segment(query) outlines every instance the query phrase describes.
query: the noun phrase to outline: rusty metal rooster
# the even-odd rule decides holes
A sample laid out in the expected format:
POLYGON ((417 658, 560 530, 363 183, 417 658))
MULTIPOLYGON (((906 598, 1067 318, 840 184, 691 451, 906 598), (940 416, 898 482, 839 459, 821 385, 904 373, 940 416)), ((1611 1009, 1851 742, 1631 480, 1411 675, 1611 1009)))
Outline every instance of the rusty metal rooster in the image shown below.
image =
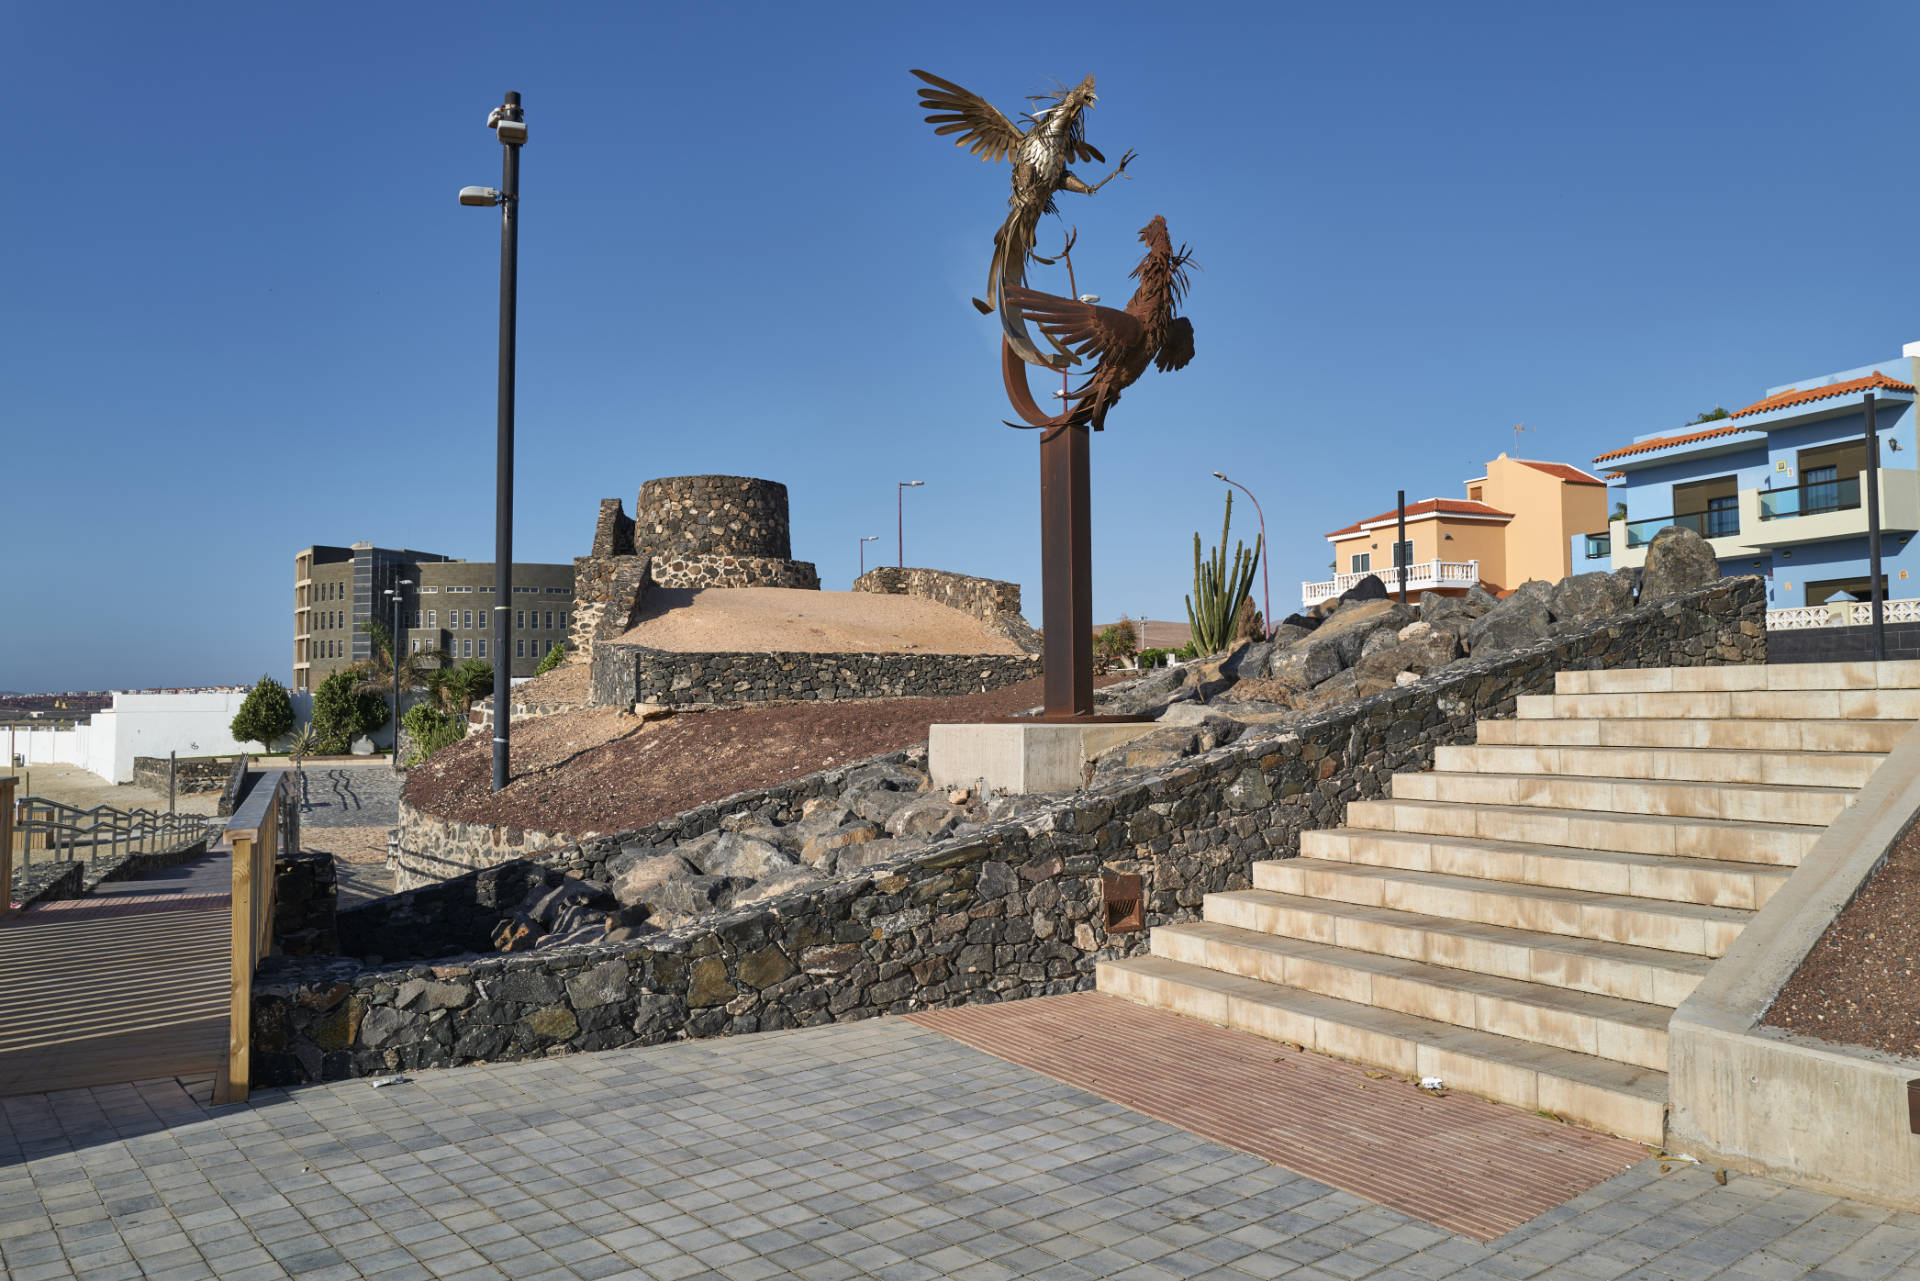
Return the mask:
POLYGON ((1008 393, 1017 413, 1031 427, 1083 425, 1102 431, 1108 411, 1144 372, 1150 360, 1162 372, 1183 369, 1194 356, 1194 331, 1190 320, 1175 314, 1188 286, 1186 267, 1193 257, 1186 246, 1174 251, 1164 217, 1156 215, 1138 234, 1148 251, 1130 275, 1140 283, 1123 311, 1010 285, 1005 291, 1005 302, 1036 323, 1054 344, 1097 363, 1079 387, 1063 392, 1063 413, 1052 417, 1042 412, 1032 398, 1024 368, 1002 356, 1008 393))
POLYGON ((1048 104, 1020 117, 1029 127, 1022 129, 978 95, 924 70, 911 72, 928 86, 918 93, 937 135, 961 134, 954 142, 991 163, 1012 159, 1012 189, 1007 216, 995 239, 986 301, 973 300, 983 315, 998 309, 1007 346, 1024 362, 1051 368, 1066 368, 1076 360, 1056 342, 1056 353, 1041 353, 1016 309, 1007 302, 1008 291, 1024 286, 1026 263, 1032 252, 1039 220, 1044 213, 1055 212, 1055 195, 1061 190, 1090 195, 1124 172, 1135 155, 1130 149, 1111 173, 1089 186, 1067 167, 1070 162, 1105 162, 1101 152, 1085 141, 1083 113, 1097 101, 1092 74, 1072 88, 1035 96, 1032 100, 1048 104))

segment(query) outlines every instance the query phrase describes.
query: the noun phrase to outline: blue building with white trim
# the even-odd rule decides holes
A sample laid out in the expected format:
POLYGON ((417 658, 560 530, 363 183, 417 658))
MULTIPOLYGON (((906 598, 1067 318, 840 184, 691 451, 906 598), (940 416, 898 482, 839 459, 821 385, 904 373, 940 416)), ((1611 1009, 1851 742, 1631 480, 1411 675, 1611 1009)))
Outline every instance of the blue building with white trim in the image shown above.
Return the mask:
POLYGON ((1866 599, 1870 591, 1867 548, 1865 396, 1873 394, 1878 442, 1883 584, 1887 600, 1920 597, 1920 472, 1920 442, 1916 442, 1914 390, 1920 379, 1920 343, 1910 343, 1898 357, 1769 388, 1763 398, 1719 420, 1646 435, 1594 458, 1609 480, 1609 527, 1574 540, 1575 570, 1638 567, 1657 531, 1671 525, 1687 526, 1707 538, 1727 574, 1753 573, 1767 577, 1770 611, 1796 610, 1866 599))

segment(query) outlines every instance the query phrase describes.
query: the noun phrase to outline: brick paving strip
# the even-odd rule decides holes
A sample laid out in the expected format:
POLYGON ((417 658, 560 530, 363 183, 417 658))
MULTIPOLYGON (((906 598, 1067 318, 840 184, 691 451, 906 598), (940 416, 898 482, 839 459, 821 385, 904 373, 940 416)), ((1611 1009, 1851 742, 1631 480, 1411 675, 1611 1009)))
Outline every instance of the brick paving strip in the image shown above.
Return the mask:
POLYGON ((1639 1144, 1576 1128, 1456 1092, 1437 1097, 1394 1077, 1372 1077, 1360 1066, 1096 993, 1079 994, 927 1011, 906 1016, 911 1021, 1009 1062, 1093 1093, 1161 1121, 1478 1241, 1492 1241, 1647 1158, 1639 1144))

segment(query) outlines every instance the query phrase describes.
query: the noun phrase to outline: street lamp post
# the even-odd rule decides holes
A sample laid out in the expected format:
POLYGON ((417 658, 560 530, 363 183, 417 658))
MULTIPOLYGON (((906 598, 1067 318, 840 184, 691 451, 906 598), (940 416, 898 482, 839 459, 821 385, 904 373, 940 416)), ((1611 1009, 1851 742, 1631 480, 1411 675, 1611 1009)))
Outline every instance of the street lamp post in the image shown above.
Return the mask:
POLYGON ((860 563, 860 576, 864 578, 864 546, 866 542, 873 541, 878 541, 879 535, 861 537, 859 541, 860 563))
POLYGON ((1211 474, 1216 478, 1244 492, 1254 504, 1260 527, 1260 552, 1263 592, 1263 632, 1268 637, 1272 636, 1275 625, 1271 614, 1268 572, 1268 551, 1264 526, 1264 516, 1257 499, 1247 487, 1229 478, 1218 470, 1211 474))
POLYGON ((924 482, 919 480, 897 483, 897 537, 899 541, 899 567, 904 568, 903 511, 903 502, 904 488, 922 486, 924 482))
MULTIPOLYGON (((462 205, 501 206, 501 249, 496 459, 496 499, 495 600, 491 614, 497 659, 507 630, 511 605, 512 521, 518 202, 520 149, 528 137, 519 92, 507 92, 503 105, 493 110, 488 121, 503 149, 502 186, 497 190, 481 187, 464 187, 459 195, 462 205)), ((494 672, 494 726, 492 764, 492 791, 502 790, 508 781, 511 671, 508 662, 496 661, 494 672)))
POLYGON ((401 579, 385 592, 391 601, 390 662, 392 667, 393 725, 392 767, 397 770, 399 765, 400 721, 401 712, 400 701, 401 640, 402 598, 402 588, 412 585, 412 580, 401 579))

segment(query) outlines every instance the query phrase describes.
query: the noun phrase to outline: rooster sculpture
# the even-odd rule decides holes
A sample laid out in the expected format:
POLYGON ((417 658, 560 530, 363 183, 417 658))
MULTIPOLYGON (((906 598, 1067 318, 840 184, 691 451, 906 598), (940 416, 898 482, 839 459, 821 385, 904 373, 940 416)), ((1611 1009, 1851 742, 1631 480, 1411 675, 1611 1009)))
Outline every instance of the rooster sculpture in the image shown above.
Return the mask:
POLYGON ((1064 412, 1052 418, 1041 413, 1028 391, 1024 371, 1008 364, 1008 389, 1017 410, 1030 426, 1087 425, 1102 431, 1107 413, 1152 362, 1161 372, 1183 369, 1194 356, 1194 332, 1190 320, 1174 314, 1188 287, 1186 268, 1192 257, 1186 246, 1174 252, 1164 217, 1156 215, 1138 234, 1148 251, 1130 275, 1140 283, 1123 311, 1010 285, 1005 292, 1006 302, 1037 324, 1052 342, 1080 357, 1094 358, 1095 366, 1080 386, 1064 393, 1064 412))
POLYGON ((1019 314, 1007 301, 1008 290, 1024 285, 1026 263, 1032 252, 1040 216, 1055 211, 1055 195, 1061 190, 1091 195, 1126 169, 1135 154, 1129 150, 1108 176, 1089 186, 1067 167, 1070 162, 1105 162, 1101 152, 1085 141, 1083 113, 1097 101, 1092 74, 1075 87, 1037 96, 1034 101, 1048 103, 1021 118, 1029 127, 1023 130, 980 96, 924 70, 911 72, 928 86, 919 90, 921 105, 932 113, 925 117, 939 135, 959 133, 955 146, 965 146, 988 163, 1012 160, 1012 189, 1007 216, 995 239, 986 301, 973 300, 983 315, 998 309, 1006 342, 1023 362, 1062 369, 1075 362, 1065 348, 1049 354, 1040 353, 1019 314))

